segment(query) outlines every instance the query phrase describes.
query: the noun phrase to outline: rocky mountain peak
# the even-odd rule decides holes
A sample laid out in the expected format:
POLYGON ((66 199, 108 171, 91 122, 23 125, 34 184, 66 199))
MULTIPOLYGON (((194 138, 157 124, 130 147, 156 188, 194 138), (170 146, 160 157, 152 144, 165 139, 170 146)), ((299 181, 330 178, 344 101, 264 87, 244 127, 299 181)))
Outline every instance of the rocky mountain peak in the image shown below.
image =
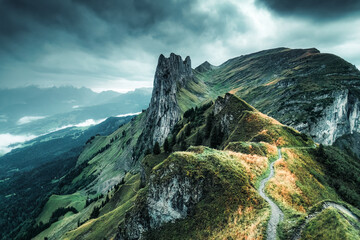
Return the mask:
POLYGON ((146 131, 145 131, 149 138, 146 145, 152 146, 156 141, 162 144, 169 133, 178 120, 180 119, 181 113, 180 109, 178 105, 177 94, 179 88, 184 87, 187 82, 193 80, 193 74, 191 66, 191 60, 189 56, 183 61, 182 57, 171 52, 169 59, 161 54, 158 61, 154 79, 154 85, 151 102, 150 103, 147 116, 147 122, 146 131))
POLYGON ((181 56, 173 53, 171 53, 169 58, 167 58, 162 54, 159 56, 157 68, 155 74, 154 85, 154 89, 158 86, 162 84, 163 81, 174 81, 182 83, 184 83, 184 79, 188 77, 193 75, 191 67, 191 60, 189 56, 186 57, 184 61, 183 61, 181 56))
POLYGON ((200 65, 199 66, 195 68, 195 70, 201 73, 204 72, 208 71, 214 68, 213 64, 212 66, 208 61, 206 61, 200 65))

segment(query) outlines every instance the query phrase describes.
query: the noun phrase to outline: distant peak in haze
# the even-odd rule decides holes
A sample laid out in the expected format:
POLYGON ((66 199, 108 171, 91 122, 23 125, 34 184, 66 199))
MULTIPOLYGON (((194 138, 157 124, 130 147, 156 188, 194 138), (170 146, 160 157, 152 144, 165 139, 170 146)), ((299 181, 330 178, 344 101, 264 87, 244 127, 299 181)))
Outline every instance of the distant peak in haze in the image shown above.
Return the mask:
POLYGON ((147 92, 152 91, 152 87, 144 87, 121 91, 116 89, 95 89, 82 86, 83 87, 78 87, 69 85, 55 86, 45 87, 37 85, 30 85, 26 86, 7 88, 1 88, 0 86, 0 91, 4 91, 9 92, 13 91, 20 92, 18 91, 31 92, 33 91, 38 92, 45 92, 60 91, 62 92, 66 91, 75 92, 79 92, 91 94, 97 94, 118 95, 134 92, 147 92))

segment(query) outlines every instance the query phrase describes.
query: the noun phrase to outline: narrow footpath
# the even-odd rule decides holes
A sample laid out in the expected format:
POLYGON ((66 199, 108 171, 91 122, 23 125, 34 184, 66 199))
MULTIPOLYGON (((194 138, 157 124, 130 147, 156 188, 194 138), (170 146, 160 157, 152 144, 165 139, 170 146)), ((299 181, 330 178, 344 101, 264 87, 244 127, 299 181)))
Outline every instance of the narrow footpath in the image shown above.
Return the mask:
MULTIPOLYGON (((278 148, 278 159, 270 164, 270 172, 269 176, 264 179, 260 182, 260 186, 258 190, 261 197, 268 202, 271 208, 271 214, 270 219, 268 223, 267 230, 267 240, 276 240, 277 232, 277 227, 280 221, 282 221, 284 215, 280 208, 266 195, 264 190, 266 184, 274 175, 274 166, 275 162, 282 158, 281 152, 281 148, 278 148)), ((291 240, 300 240, 302 232, 309 221, 315 217, 325 209, 332 207, 338 210, 344 217, 347 216, 359 222, 360 220, 358 216, 345 207, 339 204, 332 202, 324 202, 321 210, 307 216, 305 221, 298 229, 292 237, 291 240)), ((316 148, 315 143, 313 147, 302 147, 305 148, 316 148)), ((354 223, 348 222, 356 228, 359 227, 353 224, 354 223)))
POLYGON ((280 209, 265 193, 264 189, 266 184, 274 175, 274 163, 278 160, 282 158, 281 152, 281 148, 278 148, 278 159, 270 164, 270 172, 269 176, 264 179, 260 182, 260 186, 258 191, 262 198, 264 198, 269 204, 271 208, 271 214, 270 219, 268 223, 267 230, 267 240, 275 240, 277 235, 276 232, 277 227, 279 223, 283 218, 284 214, 283 213, 280 209))

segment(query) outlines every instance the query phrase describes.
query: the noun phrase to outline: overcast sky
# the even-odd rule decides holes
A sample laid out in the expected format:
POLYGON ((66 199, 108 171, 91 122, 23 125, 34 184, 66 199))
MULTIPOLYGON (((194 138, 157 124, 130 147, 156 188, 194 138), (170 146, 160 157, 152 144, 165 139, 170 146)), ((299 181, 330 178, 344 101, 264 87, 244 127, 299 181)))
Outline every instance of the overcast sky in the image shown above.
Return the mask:
POLYGON ((97 91, 112 89, 119 91, 126 91, 141 87, 151 87, 158 57, 161 53, 168 55, 172 52, 191 57, 193 68, 207 60, 216 66, 230 58, 253 52, 276 47, 305 48, 316 47, 322 52, 328 52, 336 54, 360 68, 360 0, 234 0, 230 1, 208 0, 64 0, 0 0, 0 88, 17 87, 36 84, 43 87, 69 85, 78 87, 85 86, 97 91))

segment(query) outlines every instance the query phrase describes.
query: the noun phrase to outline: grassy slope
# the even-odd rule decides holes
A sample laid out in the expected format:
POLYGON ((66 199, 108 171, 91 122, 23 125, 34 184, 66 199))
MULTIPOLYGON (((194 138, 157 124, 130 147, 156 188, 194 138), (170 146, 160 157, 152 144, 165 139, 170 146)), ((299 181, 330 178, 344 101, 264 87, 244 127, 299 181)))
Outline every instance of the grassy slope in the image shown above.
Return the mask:
MULTIPOLYGON (((160 169, 165 168, 171 164, 179 167, 177 174, 199 179, 212 183, 205 196, 196 206, 192 216, 178 221, 174 224, 169 223, 157 230, 152 231, 148 233, 147 238, 152 239, 167 239, 170 235, 172 239, 213 239, 231 237, 235 239, 247 236, 254 238, 261 238, 264 236, 266 227, 265 221, 269 215, 269 211, 266 204, 257 194, 255 189, 251 186, 251 182, 243 163, 250 160, 254 160, 256 156, 237 154, 229 151, 225 152, 203 147, 192 147, 186 152, 177 152, 173 154, 163 162, 154 167, 155 180, 157 182, 156 171, 160 169)), ((260 157, 260 161, 267 161, 266 157, 260 157)), ((164 179, 159 179, 159 181, 164 181, 164 179)))
MULTIPOLYGON (((140 114, 131 122, 122 126, 115 132, 108 136, 98 136, 89 143, 78 159, 78 166, 85 162, 89 163, 81 171, 79 175, 73 180, 71 184, 63 187, 65 192, 72 192, 78 185, 82 188, 73 194, 83 199, 97 197, 101 193, 106 194, 114 185, 119 183, 124 177, 126 173, 125 169, 131 168, 126 165, 131 157, 131 151, 136 142, 137 137, 140 134, 138 130, 143 123, 144 114, 140 114), (107 145, 110 146, 103 151, 99 151, 107 145)), ((70 214, 51 225, 52 226, 38 235, 36 239, 43 239, 43 237, 48 237, 51 239, 57 239, 68 231, 77 228, 78 222, 85 222, 89 217, 95 206, 99 206, 104 199, 100 199, 81 211, 77 214, 71 215, 70 214)), ((44 210, 47 216, 51 212, 57 210, 55 209, 44 210)), ((45 205, 52 206, 51 200, 45 205)), ((59 196, 60 200, 64 196, 59 196)), ((110 213, 108 216, 113 217, 110 213)))
POLYGON ((97 180, 91 188, 91 190, 97 193, 106 191, 109 186, 111 186, 120 181, 120 179, 124 174, 124 170, 130 169, 129 162, 131 158, 131 149, 135 146, 137 137, 141 134, 139 130, 143 123, 146 114, 142 114, 137 116, 134 121, 121 127, 116 131, 110 135, 105 137, 97 137, 90 146, 83 151, 79 158, 78 162, 79 164, 84 161, 88 161, 89 165, 86 169, 84 169, 75 182, 82 178, 86 178, 91 175, 97 176, 97 180), (110 147, 97 155, 96 153, 110 143, 110 147), (119 175, 119 171, 123 173, 119 175), (112 139, 115 139, 112 143, 112 139))
POLYGON ((105 235, 107 238, 114 237, 116 233, 118 224, 123 220, 126 210, 132 206, 138 191, 140 184, 140 175, 127 174, 125 181, 118 189, 114 190, 114 189, 109 193, 110 199, 108 203, 104 207, 100 208, 100 213, 98 218, 89 220, 91 214, 95 206, 101 206, 101 204, 106 198, 100 198, 99 200, 92 203, 77 214, 68 213, 50 226, 49 228, 42 232, 33 239, 43 240, 45 236, 51 239, 98 239, 105 235), (78 228, 79 223, 84 223, 79 227, 78 228), (72 229, 74 231, 67 232, 72 229))
MULTIPOLYGON (((343 204, 344 200, 348 201, 347 196, 342 191, 347 193, 357 191, 357 185, 348 179, 349 175, 356 172, 357 168, 353 164, 350 156, 345 156, 335 158, 342 165, 335 169, 330 170, 320 162, 318 160, 317 153, 318 149, 304 148, 282 148, 283 158, 275 164, 275 177, 270 180, 266 190, 273 199, 281 206, 285 213, 285 218, 281 225, 282 232, 281 237, 287 240, 291 235, 295 226, 299 224, 303 221, 304 217, 311 213, 313 207, 319 203, 328 200, 343 204), (340 191, 333 186, 334 181, 342 185, 340 191), (338 169, 348 169, 340 175, 334 173, 341 171, 338 169), (346 180, 343 180, 344 176, 346 180)), ((358 214, 358 210, 352 206, 353 212, 358 214)), ((332 156, 336 155, 332 151, 332 156)), ((327 238, 318 238, 322 240, 327 238)), ((321 223, 317 223, 316 227, 321 223)), ((322 227, 327 227, 326 224, 322 227)))
POLYGON ((73 193, 75 194, 65 195, 52 195, 47 202, 37 220, 37 223, 41 222, 45 223, 49 221, 52 214, 55 210, 61 207, 65 208, 73 206, 76 210, 80 211, 84 208, 86 199, 85 196, 79 193, 73 193))
POLYGON ((357 159, 347 155, 345 153, 334 147, 328 146, 324 147, 320 146, 313 154, 317 161, 321 163, 324 168, 325 176, 319 179, 320 181, 329 183, 329 185, 333 187, 342 198, 345 202, 346 201, 360 209, 360 163, 357 159))
POLYGON ((351 239, 353 240, 360 239, 360 232, 359 228, 355 228, 351 225, 349 221, 352 221, 347 219, 334 208, 326 209, 308 223, 303 232, 301 239, 332 239, 336 240, 351 239))
POLYGON ((100 239, 105 238, 109 239, 114 237, 117 232, 117 227, 123 220, 126 212, 133 204, 140 186, 140 174, 129 177, 125 182, 112 196, 109 202, 101 209, 99 218, 92 219, 85 223, 75 230, 69 232, 64 235, 61 239, 100 239))
MULTIPOLYGON (((296 226, 300 224, 312 206, 320 201, 329 200, 340 201, 339 197, 327 182, 321 182, 317 179, 325 174, 323 166, 314 160, 315 158, 309 147, 313 146, 313 142, 305 136, 296 131, 261 113, 244 102, 234 96, 230 96, 228 104, 214 118, 213 128, 227 116, 232 115, 234 119, 227 124, 228 133, 222 141, 220 147, 226 149, 222 151, 202 147, 190 148, 189 152, 178 152, 168 157, 169 154, 149 155, 142 161, 148 176, 152 171, 172 162, 176 163, 191 174, 201 177, 214 177, 221 182, 222 187, 213 189, 207 198, 196 206, 195 215, 179 221, 174 224, 167 224, 159 230, 150 232, 148 238, 162 238, 166 236, 179 236, 183 238, 215 239, 225 236, 236 238, 248 237, 261 239, 265 236, 266 222, 269 216, 269 210, 266 203, 260 198, 255 189, 259 182, 266 174, 269 163, 277 157, 277 146, 282 146, 284 158, 275 165, 276 171, 275 178, 271 180, 267 187, 267 191, 281 207, 285 212, 285 219, 281 226, 283 238, 289 237, 296 226), (223 167, 224 171, 218 170, 219 165, 223 167), (285 148, 293 145, 298 148, 285 148), (247 188, 246 194, 240 192, 247 188), (260 209, 257 203, 261 203, 260 209)), ((132 207, 136 198, 136 191, 131 191, 131 187, 124 185, 101 210, 98 218, 88 221, 75 230, 64 235, 64 239, 97 239, 101 236, 111 237, 115 235, 118 224, 123 221, 125 212, 132 207)), ((201 109, 195 110, 195 117, 183 118, 178 125, 183 127, 173 133, 177 136, 177 141, 173 148, 180 149, 181 141, 185 141, 188 146, 194 144, 198 133, 205 135, 206 123, 205 119, 216 107, 214 105, 201 109), (188 136, 184 136, 186 126, 193 126, 188 136)), ((126 134, 120 141, 115 141, 111 147, 93 158, 75 182, 100 170, 113 169, 112 161, 117 155, 113 153, 121 150, 123 144, 131 137, 126 134)), ((131 127, 125 125, 109 137, 98 137, 93 142, 84 152, 78 160, 85 161, 97 151, 108 144, 113 137, 122 135, 123 131, 131 131, 131 127)), ((39 239, 54 231, 70 229, 65 223, 71 221, 75 229, 77 221, 73 214, 69 214, 38 236, 39 239)), ((92 206, 81 219, 84 220, 91 214, 92 206)), ((210 145, 210 139, 204 138, 201 144, 210 145)), ((137 181, 137 188, 141 184, 137 181)))
POLYGON ((193 82, 191 81, 187 82, 186 86, 183 87, 178 90, 177 96, 177 100, 180 108, 182 112, 184 112, 190 108, 194 108, 200 104, 202 102, 208 101, 209 99, 209 90, 207 85, 200 79, 196 77, 193 82))
MULTIPOLYGON (((260 141, 279 146, 313 146, 314 142, 305 135, 280 123, 274 119, 263 114, 249 105, 244 101, 233 95, 227 94, 226 106, 216 115, 213 118, 214 123, 211 129, 211 134, 214 130, 215 126, 223 128, 226 132, 220 147, 225 147, 231 142, 243 141, 260 142, 260 141), (224 124, 221 122, 227 122, 224 124)), ((196 134, 199 133, 203 136, 202 145, 210 146, 210 135, 206 139, 206 122, 205 120, 210 113, 214 112, 216 103, 204 110, 200 108, 195 111, 193 115, 187 118, 183 118, 177 125, 172 135, 176 135, 177 142, 174 147, 174 150, 180 150, 180 143, 183 137, 187 146, 195 145, 196 139, 196 134), (191 130, 189 136, 185 136, 187 126, 190 126, 191 130)), ((219 102, 223 100, 222 98, 218 98, 219 102)))

